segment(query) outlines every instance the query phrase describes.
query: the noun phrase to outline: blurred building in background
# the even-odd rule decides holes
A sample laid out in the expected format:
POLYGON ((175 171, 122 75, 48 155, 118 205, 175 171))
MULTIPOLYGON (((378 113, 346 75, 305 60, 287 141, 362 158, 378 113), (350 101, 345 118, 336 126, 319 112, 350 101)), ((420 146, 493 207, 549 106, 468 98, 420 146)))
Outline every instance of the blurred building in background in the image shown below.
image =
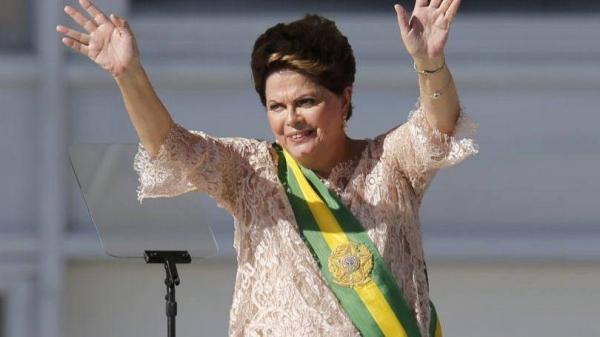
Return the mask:
MULTIPOLYGON (((600 327, 594 320, 600 311, 600 131, 600 37, 600 3, 587 1, 501 1, 464 1, 453 26, 445 55, 456 82, 463 107, 480 125, 480 155, 438 173, 423 202, 421 216, 431 289, 446 336, 598 336, 600 327)), ((110 260, 102 250, 67 159, 68 144, 85 142, 138 142, 117 88, 111 77, 87 59, 64 48, 54 28, 60 22, 76 27, 62 11, 63 0, 2 0, 0 7, 0 289, 0 337, 163 336, 165 332, 163 271, 158 265, 110 260)), ((334 19, 355 50, 357 72, 353 99, 355 111, 349 126, 352 137, 373 137, 405 121, 418 96, 417 77, 401 41, 391 1, 289 1, 97 0, 98 7, 127 18, 137 36, 144 65, 156 89, 176 121, 190 129, 201 130, 216 136, 237 136, 272 139, 259 97, 253 90, 249 61, 253 42, 268 26, 297 19, 309 11, 334 19)), ((201 200, 213 225, 221 250, 218 258, 180 267, 178 333, 182 336, 226 336, 236 264, 232 245, 233 220, 207 197, 201 200)))

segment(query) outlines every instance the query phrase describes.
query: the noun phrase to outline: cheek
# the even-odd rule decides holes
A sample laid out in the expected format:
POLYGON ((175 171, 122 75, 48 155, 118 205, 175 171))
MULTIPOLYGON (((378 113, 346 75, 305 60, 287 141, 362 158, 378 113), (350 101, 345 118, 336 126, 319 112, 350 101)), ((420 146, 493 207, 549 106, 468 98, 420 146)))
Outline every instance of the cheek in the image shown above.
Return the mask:
POLYGON ((284 124, 282 119, 270 114, 267 114, 268 118, 268 122, 272 132, 276 137, 283 135, 284 129, 284 124))
POLYGON ((341 129, 341 116, 337 116, 334 112, 330 110, 331 111, 321 111, 318 116, 316 120, 318 127, 323 134, 330 135, 331 133, 335 133, 338 129, 341 129))

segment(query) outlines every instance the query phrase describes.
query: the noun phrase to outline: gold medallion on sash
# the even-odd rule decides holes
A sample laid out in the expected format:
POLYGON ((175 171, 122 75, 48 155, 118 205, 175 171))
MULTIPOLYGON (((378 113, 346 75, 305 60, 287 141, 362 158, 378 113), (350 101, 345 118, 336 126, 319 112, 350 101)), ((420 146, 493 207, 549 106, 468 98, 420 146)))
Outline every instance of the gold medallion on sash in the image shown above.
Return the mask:
POLYGON ((328 260, 328 268, 335 282, 340 285, 348 287, 363 285, 371 281, 370 275, 373 268, 373 257, 366 244, 350 241, 338 245, 331 253, 328 260))

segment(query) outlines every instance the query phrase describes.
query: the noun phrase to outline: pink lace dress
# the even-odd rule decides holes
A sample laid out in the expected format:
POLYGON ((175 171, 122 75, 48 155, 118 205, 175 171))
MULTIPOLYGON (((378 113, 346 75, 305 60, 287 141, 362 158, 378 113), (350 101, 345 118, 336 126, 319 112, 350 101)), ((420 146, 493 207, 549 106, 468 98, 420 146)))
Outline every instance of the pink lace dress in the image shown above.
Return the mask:
MULTIPOLYGON (((155 158, 151 158, 141 143, 133 165, 139 176, 138 198, 172 197, 191 191, 207 193, 234 218, 234 244, 238 266, 230 315, 229 336, 346 337, 360 335, 321 276, 318 266, 302 239, 286 194, 278 180, 276 155, 269 141, 241 138, 216 138, 199 131, 190 131, 175 123, 155 158)), ((334 191, 362 223, 402 288, 406 300, 416 318, 423 337, 429 337, 428 329, 430 317, 428 290, 419 219, 419 208, 423 195, 438 169, 455 164, 478 152, 478 146, 471 137, 477 133, 477 125, 461 110, 454 133, 450 137, 430 127, 418 101, 410 113, 408 121, 370 140, 360 157, 337 165, 324 183, 334 191)))

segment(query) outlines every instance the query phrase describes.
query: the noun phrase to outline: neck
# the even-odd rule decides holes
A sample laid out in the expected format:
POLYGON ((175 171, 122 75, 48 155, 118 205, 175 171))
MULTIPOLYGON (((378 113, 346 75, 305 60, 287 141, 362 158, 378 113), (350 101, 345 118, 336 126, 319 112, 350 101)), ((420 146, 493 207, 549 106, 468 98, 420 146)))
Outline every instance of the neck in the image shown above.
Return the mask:
POLYGON ((352 148, 353 140, 348 137, 345 134, 340 141, 336 144, 331 147, 340 150, 335 151, 331 151, 330 155, 322 158, 317 162, 313 163, 310 167, 306 166, 312 170, 319 176, 326 179, 330 175, 331 171, 335 166, 341 162, 348 160, 352 158, 353 154, 352 148))

